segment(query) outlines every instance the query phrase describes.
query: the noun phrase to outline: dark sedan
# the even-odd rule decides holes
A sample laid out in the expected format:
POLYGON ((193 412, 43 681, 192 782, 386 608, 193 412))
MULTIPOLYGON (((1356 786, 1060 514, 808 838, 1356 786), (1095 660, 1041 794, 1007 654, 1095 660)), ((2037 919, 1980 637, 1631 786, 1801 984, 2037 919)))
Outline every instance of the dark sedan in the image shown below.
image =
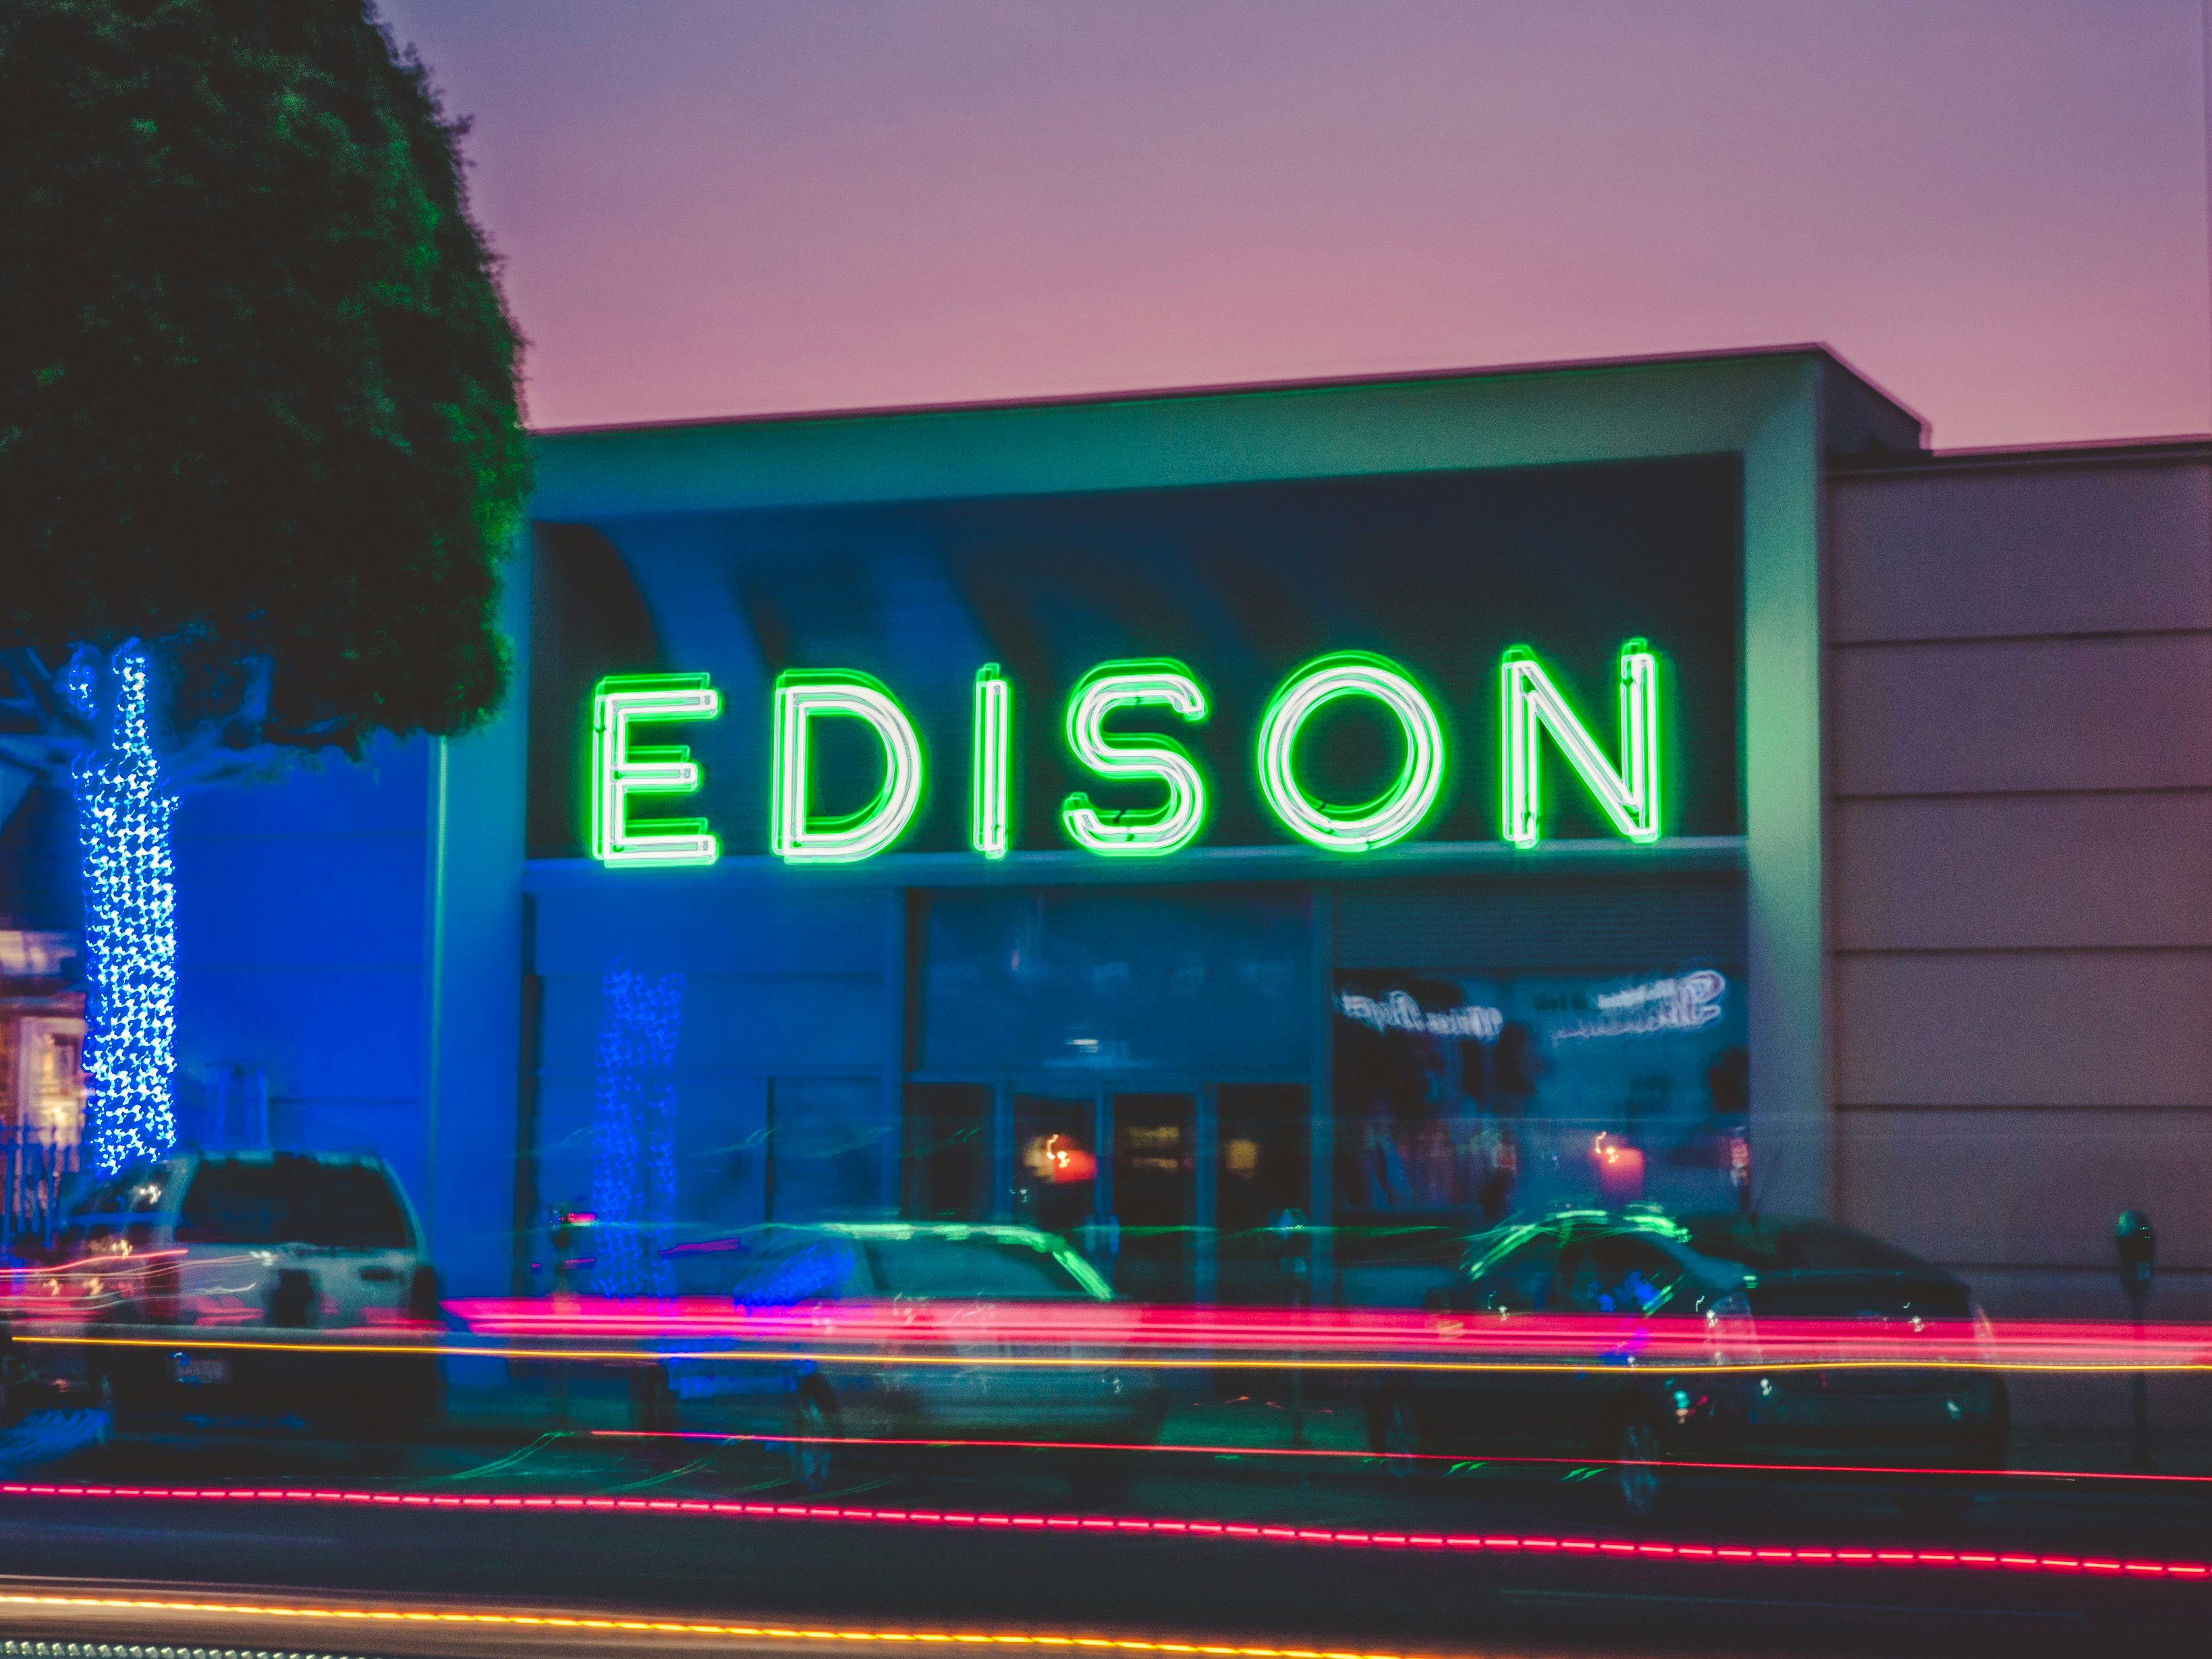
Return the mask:
POLYGON ((1656 1506, 1668 1462, 1858 1465, 1931 1472, 1914 1490, 1956 1502, 1972 1493, 1964 1472, 2001 1466, 2008 1437, 2008 1402, 2002 1378, 1984 1365, 1986 1327, 1963 1281, 1911 1254, 1829 1221, 1717 1214, 1673 1216, 1636 1209, 1565 1212, 1477 1237, 1449 1285, 1431 1295, 1431 1309, 1472 1316, 1474 1335, 1491 1322, 1558 1334, 1556 1364, 1528 1369, 1409 1371, 1384 1377, 1369 1400, 1370 1442, 1393 1473, 1407 1478, 1443 1470, 1457 1459, 1584 1459, 1607 1469, 1623 1504, 1639 1515, 1656 1506), (1866 1353, 1895 1355, 1895 1363, 1864 1364, 1866 1353))

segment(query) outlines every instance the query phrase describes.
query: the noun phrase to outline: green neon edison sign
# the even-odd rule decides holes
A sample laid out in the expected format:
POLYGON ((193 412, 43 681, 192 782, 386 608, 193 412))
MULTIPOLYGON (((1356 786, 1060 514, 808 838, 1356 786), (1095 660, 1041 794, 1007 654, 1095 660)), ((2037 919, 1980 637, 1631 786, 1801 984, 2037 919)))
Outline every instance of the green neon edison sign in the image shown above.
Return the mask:
MULTIPOLYGON (((1293 672, 1267 704, 1254 738, 1254 763, 1261 799, 1288 835, 1322 850, 1358 856, 1414 835, 1441 799, 1449 759, 1444 728, 1431 695, 1401 665, 1370 652, 1340 652, 1317 658, 1293 672), (1399 728, 1401 764, 1379 796, 1362 803, 1318 799, 1298 775, 1297 740, 1320 711, 1352 698, 1374 704, 1399 728)), ((781 674, 773 690, 769 848, 788 864, 852 863, 891 849, 910 828, 923 799, 927 767, 918 727, 888 688, 864 673, 823 669, 781 674), (828 816, 815 805, 815 733, 819 721, 857 721, 881 751, 884 777, 872 801, 852 812, 828 816)), ((1612 757, 1540 659, 1524 646, 1507 650, 1498 665, 1499 824, 1504 840, 1527 849, 1543 839, 1546 739, 1616 832, 1634 844, 1656 842, 1662 822, 1660 661, 1644 640, 1630 640, 1617 654, 1617 739, 1612 757)), ((1193 845, 1208 820, 1209 781, 1188 750, 1171 736, 1115 729, 1115 715, 1137 708, 1163 713, 1170 725, 1203 725, 1213 712, 1207 690, 1183 663, 1154 659, 1102 663, 1078 682, 1063 707, 1061 737, 1076 766, 1103 781, 1156 788, 1157 805, 1102 814, 1081 790, 1065 797, 1057 817, 1067 842, 1102 858, 1164 857, 1193 845)), ((714 720, 723 702, 703 673, 611 676, 593 690, 589 782, 591 854, 609 866, 708 866, 720 857, 720 842, 704 819, 646 815, 701 788, 703 772, 684 745, 641 741, 640 726, 714 720)), ((1004 859, 1014 840, 1014 685, 994 663, 976 673, 969 757, 969 846, 985 860, 1004 859)))

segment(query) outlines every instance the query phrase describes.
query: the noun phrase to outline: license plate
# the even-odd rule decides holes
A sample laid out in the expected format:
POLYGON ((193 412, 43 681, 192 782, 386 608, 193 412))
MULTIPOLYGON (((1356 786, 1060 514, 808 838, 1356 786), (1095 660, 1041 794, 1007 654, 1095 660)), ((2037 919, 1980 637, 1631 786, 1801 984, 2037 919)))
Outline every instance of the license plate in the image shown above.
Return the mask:
POLYGON ((226 1383, 231 1380, 231 1364, 228 1358, 218 1356, 192 1356, 179 1355, 174 1361, 175 1380, 181 1384, 195 1386, 226 1383))

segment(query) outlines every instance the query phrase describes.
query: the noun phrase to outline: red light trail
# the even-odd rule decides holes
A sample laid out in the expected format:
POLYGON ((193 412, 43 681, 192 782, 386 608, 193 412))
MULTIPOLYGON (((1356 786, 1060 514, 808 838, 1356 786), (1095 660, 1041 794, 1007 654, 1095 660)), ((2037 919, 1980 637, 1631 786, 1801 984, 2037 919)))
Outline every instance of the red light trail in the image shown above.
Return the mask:
POLYGON ((1431 1312, 1393 1310, 1178 1307, 1124 1304, 861 1302, 810 1304, 794 1309, 743 1309, 718 1297, 611 1300, 464 1298, 444 1306, 471 1333, 506 1339, 674 1340, 703 1337, 781 1345, 805 1342, 904 1347, 937 1344, 1064 1345, 1106 1351, 1186 1351, 1269 1356, 1293 1350, 1308 1361, 1365 1354, 1408 1358, 1476 1349, 1507 1355, 1608 1351, 1632 1342, 1639 1353, 1708 1358, 1715 1345, 1744 1349, 1775 1364, 1829 1363, 1856 1358, 1922 1364, 1949 1350, 1995 1352, 2008 1365, 2111 1364, 2212 1367, 2212 1323, 2137 1325, 2124 1321, 2017 1321, 1990 1327, 1964 1321, 1650 1316, 1431 1312))
POLYGON ((1715 1367, 1723 1355, 1741 1357, 1735 1370, 1895 1364, 2039 1370, 2212 1370, 2212 1324, 2136 1326, 2124 1321, 2013 1321, 1995 1328, 1964 1322, 1650 1317, 1526 1314, 1445 1314, 1387 1310, 1170 1307, 1130 1304, 860 1303, 814 1305, 797 1310, 741 1310, 714 1298, 611 1302, 483 1298, 450 1302, 447 1310, 471 1332, 493 1338, 677 1343, 709 1338, 786 1347, 806 1344, 902 1355, 950 1346, 970 1364, 1054 1364, 1117 1355, 1126 1363, 1187 1352, 1214 1362, 1323 1366, 1436 1363, 1445 1357, 1522 1363, 1590 1357, 1715 1367))
POLYGON ((1460 1554, 1596 1558, 1753 1566, 1828 1566, 2024 1572, 2202 1583, 2212 1577, 2212 1563, 2020 1552, 1729 1545, 1634 1539, 1490 1534, 1404 1533, 1149 1517, 995 1514, 707 1499, 433 1494, 318 1489, 186 1487, 0 1482, 0 1496, 137 1501, 317 1504, 441 1510, 617 1513, 955 1528, 1146 1536, 1460 1554))
POLYGON ((87 1328, 82 1317, 43 1308, 20 1311, 15 1340, 32 1346, 267 1349, 283 1352, 439 1352, 491 1358, 659 1363, 672 1360, 1058 1369, 1106 1364, 1148 1370, 1223 1364, 1249 1370, 1563 1372, 1601 1365, 1662 1365, 1671 1370, 1735 1373, 1900 1369, 2033 1373, 2212 1371, 2212 1325, 2040 1321, 1986 1327, 1962 1322, 1455 1315, 1363 1310, 1224 1310, 1093 1304, 1047 1309, 1020 1304, 875 1303, 763 1311, 737 1309, 720 1300, 604 1302, 556 1297, 549 1301, 473 1299, 446 1304, 464 1331, 397 1341, 392 1327, 266 1336, 194 1334, 191 1327, 87 1328))
MULTIPOLYGON (((794 1443, 823 1443, 847 1447, 1171 1454, 1219 1457, 1287 1458, 1376 1463, 1384 1462, 1386 1455, 1368 1449, 1148 1442, 1098 1442, 947 1437, 828 1436, 657 1430, 583 1430, 573 1431, 582 1437, 787 1446, 794 1443)), ((1669 1471, 1879 1476, 1940 1476, 1955 1480, 2129 1482, 2212 1486, 2212 1475, 2140 1471, 2082 1471, 1965 1467, 1954 1465, 1906 1466, 1685 1460, 1668 1457, 1662 1466, 1669 1471)), ((1583 1468, 1614 1467, 1618 1460, 1459 1452, 1394 1451, 1386 1455, 1390 1462, 1583 1468)))

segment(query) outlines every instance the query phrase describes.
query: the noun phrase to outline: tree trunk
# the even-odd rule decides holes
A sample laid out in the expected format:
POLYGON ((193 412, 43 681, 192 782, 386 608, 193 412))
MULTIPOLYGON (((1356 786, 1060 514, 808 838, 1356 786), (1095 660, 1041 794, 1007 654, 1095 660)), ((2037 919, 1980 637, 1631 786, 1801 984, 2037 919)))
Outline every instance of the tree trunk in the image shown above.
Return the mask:
MULTIPOLYGON (((176 1136, 171 1091, 174 1065, 175 924, 171 824, 176 799, 164 792, 148 731, 149 659, 143 645, 131 640, 109 659, 111 700, 100 747, 87 753, 73 767, 72 782, 78 817, 88 958, 86 1163, 103 1173, 167 1152, 176 1136)), ((94 654, 81 648, 71 665, 70 693, 88 714, 95 708, 94 654)))

